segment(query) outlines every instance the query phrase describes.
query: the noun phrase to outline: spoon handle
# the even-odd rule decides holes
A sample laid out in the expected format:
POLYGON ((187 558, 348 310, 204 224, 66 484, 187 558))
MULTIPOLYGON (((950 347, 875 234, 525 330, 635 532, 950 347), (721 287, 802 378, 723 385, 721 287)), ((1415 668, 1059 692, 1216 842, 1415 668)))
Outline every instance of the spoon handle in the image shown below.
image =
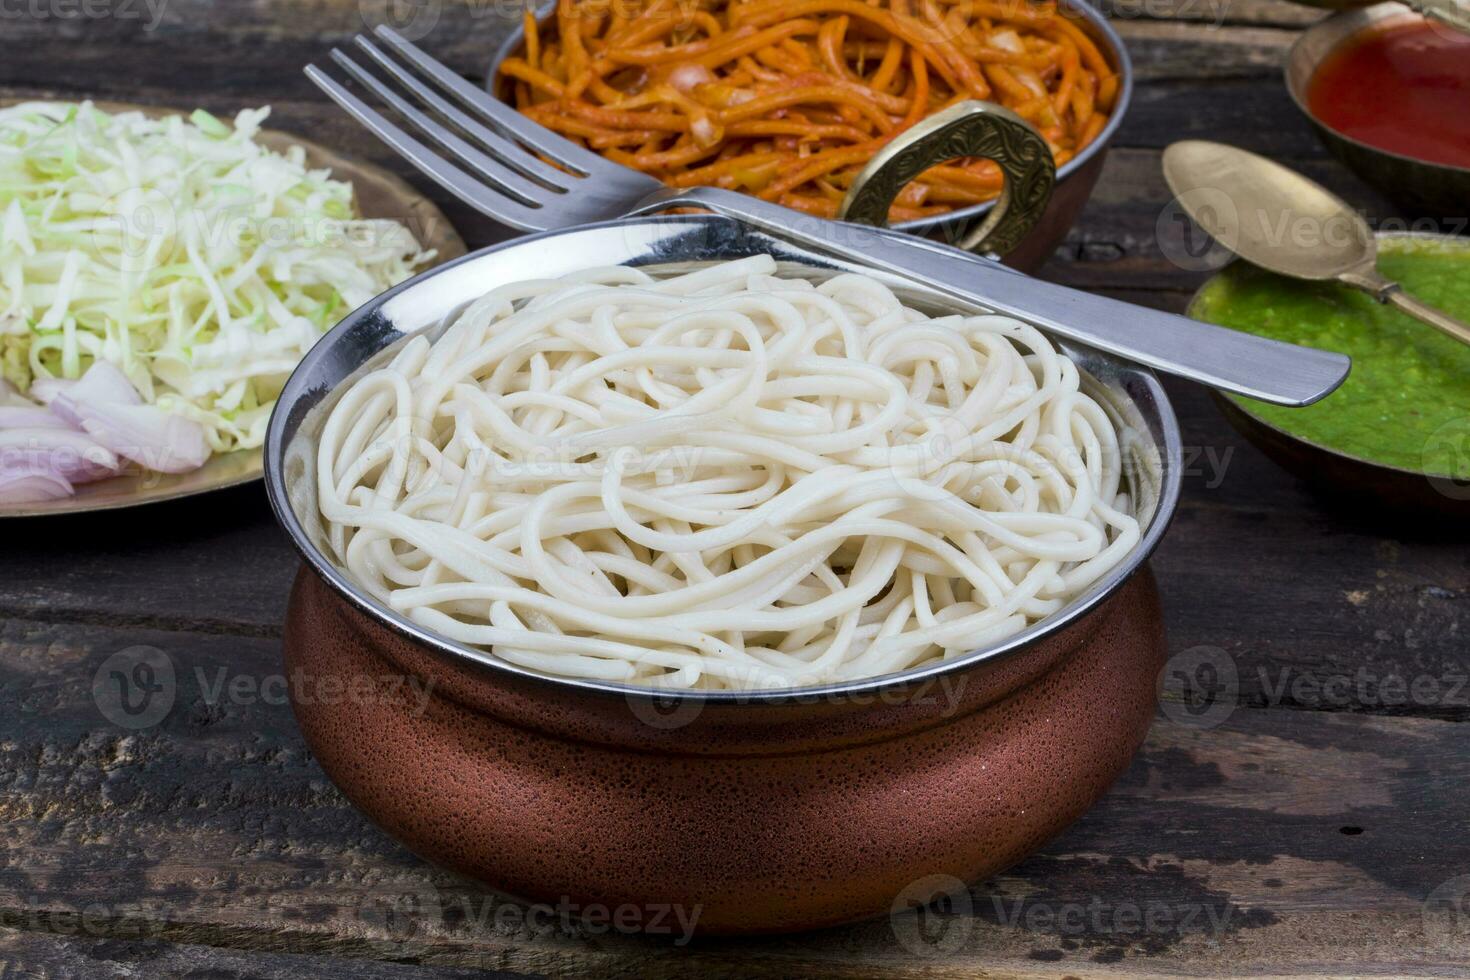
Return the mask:
POLYGON ((1365 291, 1380 303, 1387 304, 1461 342, 1470 345, 1470 325, 1426 303, 1404 290, 1401 284, 1385 277, 1370 265, 1366 268, 1350 271, 1337 277, 1339 281, 1365 291))
POLYGON ((1405 291, 1397 284, 1393 284, 1388 292, 1378 294, 1381 301, 1463 343, 1470 345, 1470 325, 1426 303, 1405 291))

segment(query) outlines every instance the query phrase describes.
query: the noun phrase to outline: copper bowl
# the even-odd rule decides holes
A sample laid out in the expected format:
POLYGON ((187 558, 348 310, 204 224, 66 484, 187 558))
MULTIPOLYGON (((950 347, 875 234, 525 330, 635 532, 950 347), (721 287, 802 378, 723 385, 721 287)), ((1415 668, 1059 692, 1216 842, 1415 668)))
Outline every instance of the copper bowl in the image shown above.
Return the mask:
MULTIPOLYGON (((1145 563, 1174 512, 1180 481, 1181 442, 1172 408, 1153 374, 1083 348, 1065 347, 1084 369, 1085 385, 1121 426, 1125 469, 1145 533, 1125 562, 1065 610, 1001 644, 944 664, 849 684, 775 691, 662 694, 648 688, 544 676, 432 634, 366 597, 326 555, 315 503, 315 435, 344 380, 383 362, 406 333, 438 330, 468 302, 502 283, 613 263, 672 268, 764 252, 816 279, 852 269, 890 278, 810 253, 725 218, 701 215, 628 220, 536 235, 475 253, 396 288, 351 315, 308 354, 283 391, 268 434, 266 480, 274 510, 304 559, 290 601, 284 644, 296 716, 321 766, 354 803, 419 854, 525 900, 558 905, 692 909, 703 932, 789 932, 883 914, 936 874, 972 882, 1014 864, 1080 816, 1123 770, 1148 729, 1165 648, 1156 587, 1145 563)), ((913 304, 944 307, 930 296, 899 288, 913 304)))
POLYGON ((1327 57, 1366 32, 1402 23, 1424 21, 1423 17, 1397 2, 1388 2, 1358 9, 1346 10, 1323 19, 1304 32, 1290 48, 1285 67, 1287 91, 1328 149, 1367 182, 1416 216, 1440 220, 1463 219, 1470 196, 1470 168, 1432 162, 1378 148, 1334 130, 1315 117, 1307 103, 1309 81, 1327 57))
MULTIPOLYGON (((1115 106, 1102 132, 1075 156, 1056 170, 1054 188, 1033 228, 1015 248, 1005 250, 1004 262, 1029 273, 1044 264, 1070 231, 1100 177, 1109 142, 1114 138, 1131 103, 1135 73, 1123 40, 1101 12, 1083 0, 1058 0, 1058 6, 1076 19, 1077 25, 1096 45, 1120 78, 1115 106)), ((983 222, 996 206, 994 200, 946 214, 897 224, 893 228, 952 244, 962 242, 967 231, 983 222)), ((523 29, 518 27, 509 34, 494 54, 486 74, 486 89, 508 103, 507 92, 498 87, 498 67, 503 60, 519 52, 525 42, 523 29)), ((555 9, 555 3, 538 5, 540 19, 550 17, 555 9)))

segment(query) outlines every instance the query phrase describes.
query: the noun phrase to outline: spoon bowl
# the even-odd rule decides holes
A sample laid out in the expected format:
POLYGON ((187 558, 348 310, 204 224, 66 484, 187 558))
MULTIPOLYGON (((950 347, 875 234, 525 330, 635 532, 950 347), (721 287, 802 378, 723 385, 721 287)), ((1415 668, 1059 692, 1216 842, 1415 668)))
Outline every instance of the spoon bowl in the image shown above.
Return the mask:
POLYGON ((1163 154, 1164 177, 1181 208, 1221 245, 1260 268, 1295 279, 1341 282, 1359 289, 1463 343, 1470 344, 1470 326, 1419 300, 1376 271, 1377 246, 1370 227, 1346 202, 1308 178, 1273 161, 1238 148, 1208 141, 1190 140, 1171 144, 1163 154))
POLYGON ((1377 254, 1373 233, 1359 215, 1344 201, 1310 179, 1271 160, 1228 145, 1200 140, 1172 143, 1162 155, 1165 180, 1183 208, 1198 225, 1229 250, 1257 266, 1293 278, 1326 281, 1373 268, 1377 254))

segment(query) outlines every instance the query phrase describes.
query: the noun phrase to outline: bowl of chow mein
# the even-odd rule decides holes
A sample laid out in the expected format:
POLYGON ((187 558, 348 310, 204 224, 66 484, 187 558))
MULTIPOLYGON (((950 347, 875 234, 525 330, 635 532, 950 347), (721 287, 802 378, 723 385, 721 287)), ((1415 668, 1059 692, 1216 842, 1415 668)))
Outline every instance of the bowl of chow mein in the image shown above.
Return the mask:
MULTIPOLYGON (((1005 253, 1007 263, 1030 271, 1045 261, 1069 230, 1100 176, 1104 155, 1132 99, 1133 73, 1124 43, 1102 15, 1086 3, 1019 0, 941 0, 869 4, 853 0, 705 0, 695 5, 662 0, 632 0, 610 4, 551 4, 526 15, 493 57, 487 79, 492 92, 541 124, 614 160, 677 186, 708 185, 743 191, 818 217, 836 218, 873 157, 960 102, 983 102, 1024 122, 1045 149, 1050 200, 1040 199, 1036 225, 1022 240, 983 250, 1005 253)), ((898 192, 886 216, 889 226, 980 250, 986 219, 1004 203, 1012 174, 999 160, 1019 147, 1002 137, 985 149, 929 167, 898 192)))

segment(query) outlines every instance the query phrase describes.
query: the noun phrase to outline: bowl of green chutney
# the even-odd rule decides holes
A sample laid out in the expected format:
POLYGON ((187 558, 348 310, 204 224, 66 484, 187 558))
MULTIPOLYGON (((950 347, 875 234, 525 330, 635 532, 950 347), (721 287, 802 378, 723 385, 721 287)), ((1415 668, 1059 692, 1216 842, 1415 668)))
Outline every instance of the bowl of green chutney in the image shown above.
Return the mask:
MULTIPOLYGON (((1217 392, 1216 399, 1228 421, 1277 463, 1342 502, 1368 503, 1418 515, 1470 516, 1470 347, 1375 300, 1367 293, 1333 282, 1308 282, 1275 275, 1243 261, 1235 261, 1202 286, 1189 304, 1189 316, 1275 339, 1348 354, 1353 360, 1352 372, 1340 388, 1314 405, 1293 409, 1217 392)), ((1461 319, 1470 321, 1470 239, 1432 233, 1378 232, 1378 270, 1411 293, 1461 319)))

